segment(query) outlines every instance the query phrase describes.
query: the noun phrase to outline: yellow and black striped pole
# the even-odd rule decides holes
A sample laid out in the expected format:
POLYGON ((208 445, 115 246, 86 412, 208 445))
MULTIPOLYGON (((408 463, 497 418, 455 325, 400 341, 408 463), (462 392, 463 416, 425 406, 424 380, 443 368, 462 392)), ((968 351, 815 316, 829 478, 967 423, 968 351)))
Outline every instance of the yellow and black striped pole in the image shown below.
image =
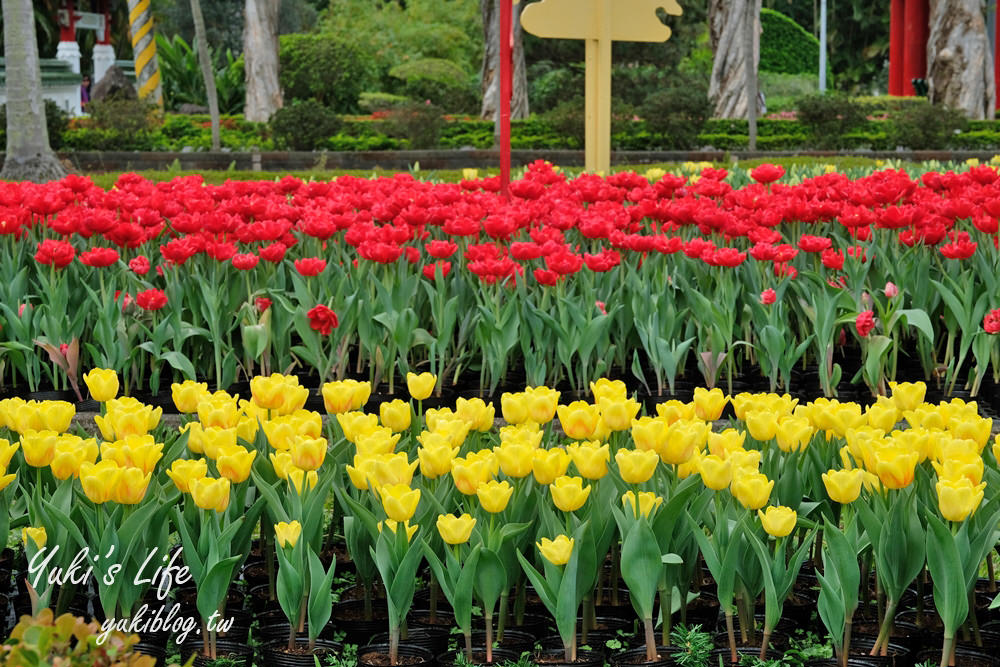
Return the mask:
POLYGON ((163 104, 162 91, 153 28, 153 18, 151 8, 151 0, 128 0, 130 33, 134 56, 137 91, 140 98, 154 102, 162 108, 163 104))

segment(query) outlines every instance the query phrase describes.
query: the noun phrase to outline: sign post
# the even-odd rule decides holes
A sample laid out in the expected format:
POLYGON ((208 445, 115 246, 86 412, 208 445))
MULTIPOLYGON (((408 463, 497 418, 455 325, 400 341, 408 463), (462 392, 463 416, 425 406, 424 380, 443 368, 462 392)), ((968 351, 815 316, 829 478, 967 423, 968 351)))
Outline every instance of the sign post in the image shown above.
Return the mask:
POLYGON ((584 39, 586 44, 585 105, 585 162, 587 171, 608 173, 610 166, 611 105, 611 54, 613 41, 661 42, 670 38, 671 30, 659 20, 656 11, 661 8, 668 14, 681 16, 682 10, 676 0, 543 0, 525 7, 521 16, 521 23, 524 29, 540 38, 573 39, 584 39))
POLYGON ((509 190, 511 163, 511 128, 510 124, 512 85, 512 4, 509 0, 499 0, 499 19, 500 27, 499 34, 500 48, 499 52, 500 64, 499 108, 500 124, 500 158, 501 194, 509 200, 509 190))

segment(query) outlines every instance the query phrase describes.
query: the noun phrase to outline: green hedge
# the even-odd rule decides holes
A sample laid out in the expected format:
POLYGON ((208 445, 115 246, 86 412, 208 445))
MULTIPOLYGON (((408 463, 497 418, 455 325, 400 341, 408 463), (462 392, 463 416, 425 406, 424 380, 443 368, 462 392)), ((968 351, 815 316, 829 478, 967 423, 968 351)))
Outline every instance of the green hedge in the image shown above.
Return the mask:
MULTIPOLYGON (((761 11, 760 61, 759 65, 760 71, 788 74, 807 74, 818 75, 819 51, 819 42, 815 37, 790 18, 779 12, 764 7, 761 11)), ((828 63, 827 68, 828 82, 832 82, 832 71, 828 63)))

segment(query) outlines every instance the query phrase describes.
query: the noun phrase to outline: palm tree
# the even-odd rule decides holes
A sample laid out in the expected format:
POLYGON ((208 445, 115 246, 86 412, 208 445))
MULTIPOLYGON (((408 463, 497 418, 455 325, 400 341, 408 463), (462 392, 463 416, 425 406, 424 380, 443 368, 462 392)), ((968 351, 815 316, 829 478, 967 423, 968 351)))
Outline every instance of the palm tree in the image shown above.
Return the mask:
POLYGON ((7 119, 6 156, 0 178, 11 181, 26 180, 42 182, 64 178, 66 171, 52 150, 49 141, 41 82, 41 71, 36 39, 34 11, 30 0, 2 0, 4 43, 4 54, 6 59, 7 119))
POLYGON ((195 29, 195 40, 199 59, 205 84, 211 123, 211 142, 213 151, 219 151, 221 147, 220 134, 220 117, 217 92, 212 62, 209 53, 205 25, 200 0, 190 0, 195 29))

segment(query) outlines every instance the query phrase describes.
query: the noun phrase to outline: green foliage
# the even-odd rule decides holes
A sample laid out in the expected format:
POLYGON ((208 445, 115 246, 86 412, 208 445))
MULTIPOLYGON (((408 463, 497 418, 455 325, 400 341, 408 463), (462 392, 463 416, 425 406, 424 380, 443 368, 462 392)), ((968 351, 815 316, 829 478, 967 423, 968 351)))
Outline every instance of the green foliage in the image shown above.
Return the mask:
POLYGON ((277 148, 286 150, 305 151, 314 150, 340 129, 340 120, 332 110, 315 100, 304 100, 288 105, 276 111, 270 119, 269 124, 277 148))
POLYGON ((844 136, 862 125, 865 121, 864 110, 855 102, 846 96, 839 94, 817 95, 800 98, 797 103, 798 119, 806 129, 814 145, 820 148, 839 148, 843 146, 844 136))
MULTIPOLYGON (((157 33, 157 56, 161 71, 165 107, 174 110, 183 104, 192 104, 207 107, 208 105, 203 76, 196 50, 178 34, 169 41, 163 34, 157 33)), ((241 114, 245 104, 244 60, 242 55, 236 57, 229 48, 224 52, 217 52, 209 47, 209 59, 213 64, 220 114, 241 114)))
MULTIPOLYGON (((69 116, 54 101, 45 99, 45 114, 50 146, 53 150, 60 150, 64 144, 64 135, 69 126, 69 116)), ((6 138, 7 122, 5 105, 0 105, 0 145, 6 145, 6 138)))
MULTIPOLYGON (((583 148, 585 140, 585 105, 583 97, 575 97, 564 101, 541 117, 544 123, 557 134, 565 139, 567 147, 576 148, 583 148)), ((635 109, 620 100, 612 99, 612 110, 611 131, 613 136, 627 131, 635 114, 635 109)))
POLYGON ((641 116, 645 119, 647 127, 653 132, 664 135, 667 147, 673 149, 690 149, 697 145, 699 135, 713 109, 708 97, 707 88, 695 81, 680 80, 675 86, 649 96, 641 108, 641 116))
POLYGON ((358 101, 358 105, 363 111, 370 112, 375 112, 389 110, 403 105, 410 100, 405 96, 379 92, 362 92, 358 101))
POLYGON ((715 648, 712 635, 702 630, 700 625, 695 625, 688 628, 680 624, 672 630, 670 637, 672 645, 678 647, 679 651, 671 656, 676 664, 680 667, 706 667, 709 663, 709 658, 713 649, 715 648))
POLYGON ((892 144, 913 150, 942 149, 952 144, 957 134, 967 127, 968 121, 961 111, 925 102, 909 106, 891 115, 887 132, 889 140, 892 144))
POLYGON ((56 619, 50 609, 43 609, 37 618, 24 615, 12 631, 0 656, 5 667, 20 667, 24 665, 43 665, 56 664, 68 667, 107 667, 125 664, 141 667, 151 667, 156 663, 153 658, 139 654, 132 649, 139 638, 135 635, 127 636, 115 631, 105 643, 99 645, 96 640, 101 633, 100 625, 95 621, 87 624, 84 619, 65 614, 56 619))
POLYGON ((889 13, 883 3, 874 3, 869 0, 845 0, 837 3, 837 11, 831 13, 831 20, 828 37, 828 51, 830 67, 837 73, 836 85, 839 90, 850 93, 869 92, 875 87, 885 92, 887 85, 887 67, 889 40, 889 13))
POLYGON ((357 101, 361 92, 373 88, 374 76, 369 55, 356 42, 326 34, 297 34, 280 37, 279 45, 280 82, 287 102, 313 99, 340 114, 357 111, 357 101))
POLYGON ((88 104, 89 119, 82 120, 80 129, 68 130, 64 136, 66 147, 72 150, 105 150, 146 151, 155 150, 155 133, 159 124, 158 112, 155 106, 143 100, 133 99, 106 99, 101 101, 93 101, 88 104))
POLYGON ((797 99, 814 94, 818 91, 818 77, 814 74, 786 74, 767 72, 761 72, 759 79, 760 89, 765 96, 768 113, 794 110, 797 99))
POLYGON ((451 112, 467 112, 475 110, 477 103, 477 86, 466 72, 457 64, 449 60, 437 58, 426 58, 408 62, 392 68, 389 72, 390 76, 401 81, 400 92, 407 97, 420 101, 428 101, 451 112))
POLYGON ((572 63, 561 67, 550 61, 544 61, 531 65, 528 69, 529 95, 529 108, 535 113, 545 113, 555 108, 561 101, 565 99, 569 91, 584 91, 584 68, 583 63, 572 63))
MULTIPOLYGON (((809 74, 818 75, 819 49, 819 41, 790 18, 776 11, 763 8, 760 17, 762 29, 759 67, 762 72, 771 72, 787 74, 809 74)), ((828 65, 828 77, 830 77, 830 70, 828 65)))
POLYGON ((387 121, 387 127, 390 136, 408 140, 410 148, 417 149, 424 149, 436 147, 444 122, 442 110, 433 104, 418 102, 411 102, 390 112, 387 121))

